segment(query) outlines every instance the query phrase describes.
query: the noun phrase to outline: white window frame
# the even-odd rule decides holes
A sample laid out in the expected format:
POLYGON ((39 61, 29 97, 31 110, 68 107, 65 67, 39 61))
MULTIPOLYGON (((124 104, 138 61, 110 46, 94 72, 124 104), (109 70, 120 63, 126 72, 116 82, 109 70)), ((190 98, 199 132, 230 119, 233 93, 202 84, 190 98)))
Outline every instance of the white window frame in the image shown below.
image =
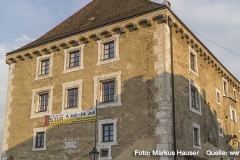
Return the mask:
POLYGON ((72 81, 63 83, 62 86, 63 87, 62 94, 62 109, 61 114, 69 113, 74 112, 82 111, 82 87, 83 79, 79 79, 81 80, 72 81), (68 89, 72 89, 73 88, 78 88, 78 103, 77 107, 69 107, 69 108, 67 107, 68 93, 68 89))
POLYGON ((239 116, 237 117, 238 123, 238 130, 240 133, 240 120, 239 116))
POLYGON ((220 91, 216 88, 216 103, 219 105, 221 105, 221 95, 220 91), (218 96, 219 93, 219 97, 218 96), (219 102, 218 100, 219 99, 219 102))
POLYGON ((192 132, 193 138, 193 148, 200 149, 201 149, 201 136, 200 132, 201 134, 200 129, 200 125, 195 123, 193 123, 193 128, 192 126, 193 129, 192 130, 193 134, 192 132), (195 145, 194 142, 194 137, 195 139, 194 134, 194 128, 197 128, 198 130, 198 139, 199 143, 198 141, 199 145, 195 145))
POLYGON ((196 54, 195 50, 193 50, 189 45, 189 71, 190 71, 196 75, 197 77, 198 75, 198 69, 197 56, 197 52, 196 54), (195 57, 194 58, 195 65, 195 69, 194 71, 191 67, 191 55, 192 53, 195 57))
POLYGON ((97 99, 98 101, 98 108, 104 108, 116 106, 120 106, 122 105, 121 98, 121 71, 117 71, 119 72, 114 72, 102 75, 96 76, 93 77, 94 81, 94 98, 93 105, 94 107, 97 99), (102 100, 102 82, 103 82, 107 80, 112 80, 110 79, 114 79, 115 83, 115 92, 114 101, 106 102, 103 103, 102 100))
POLYGON ((223 133, 224 132, 223 121, 219 119, 218 120, 218 128, 219 136, 223 137, 224 136, 223 133), (222 129, 222 133, 220 132, 222 129))
POLYGON ((53 90, 54 86, 50 86, 46 87, 35 89, 32 91, 32 99, 31 114, 30 118, 32 119, 33 118, 37 118, 44 117, 46 115, 51 115, 52 113, 52 106, 53 94, 53 90), (48 93, 48 102, 47 111, 43 112, 38 112, 39 102, 39 95, 42 93, 48 93))
POLYGON ((237 113, 235 108, 231 106, 230 107, 230 118, 233 122, 237 123, 237 113), (234 111, 234 116, 232 115, 232 111, 234 111))
POLYGON ((237 101, 237 93, 235 88, 233 86, 233 99, 236 103, 237 101))
POLYGON ((83 59, 84 57, 84 48, 85 44, 81 44, 81 45, 74 47, 69 48, 64 50, 64 68, 63 73, 67 73, 76 71, 84 69, 83 59), (69 63, 70 53, 75 51, 79 51, 79 66, 71 67, 69 67, 69 63))
POLYGON ((102 149, 108 149, 108 157, 100 157, 100 154, 99 156, 99 160, 110 160, 112 159, 111 152, 111 147, 114 145, 118 145, 117 138, 117 120, 119 119, 115 118, 114 119, 110 119, 98 120, 98 132, 99 130, 98 137, 98 143, 97 145, 99 149, 99 151, 102 149), (108 142, 103 142, 103 125, 105 124, 113 124, 114 131, 113 140, 114 141, 108 142))
POLYGON ((192 80, 189 80, 189 107, 191 111, 200 115, 201 115, 201 104, 200 91, 200 87, 193 82, 192 80), (191 88, 192 86, 196 88, 197 90, 197 95, 195 96, 197 99, 196 98, 196 102, 198 102, 197 106, 198 104, 198 110, 193 107, 192 108, 192 103, 191 88))
POLYGON ((38 128, 33 128, 33 142, 32 151, 39 151, 46 150, 46 133, 47 127, 42 127, 38 128), (36 147, 36 136, 38 132, 44 132, 44 147, 40 148, 36 148, 35 145, 36 147))
POLYGON ((109 38, 103 40, 99 40, 97 41, 98 45, 98 60, 97 65, 101 65, 114 62, 120 60, 119 53, 119 38, 120 34, 116 34, 114 35, 109 38), (104 53, 104 44, 109 42, 113 41, 114 41, 114 57, 112 58, 107 59, 103 59, 104 53))
POLYGON ((222 78, 223 88, 223 96, 228 96, 228 83, 226 79, 222 78), (224 81, 226 84, 226 90, 225 92, 224 81), (225 93, 226 93, 226 94, 225 95, 225 93))
POLYGON ((39 80, 47 78, 52 77, 52 71, 53 63, 53 59, 54 53, 50 53, 52 54, 49 54, 37 57, 36 60, 37 58, 36 71, 36 75, 35 80, 39 80), (41 72, 41 67, 42 63, 41 62, 47 59, 48 59, 49 59, 49 73, 47 74, 42 75, 41 72))

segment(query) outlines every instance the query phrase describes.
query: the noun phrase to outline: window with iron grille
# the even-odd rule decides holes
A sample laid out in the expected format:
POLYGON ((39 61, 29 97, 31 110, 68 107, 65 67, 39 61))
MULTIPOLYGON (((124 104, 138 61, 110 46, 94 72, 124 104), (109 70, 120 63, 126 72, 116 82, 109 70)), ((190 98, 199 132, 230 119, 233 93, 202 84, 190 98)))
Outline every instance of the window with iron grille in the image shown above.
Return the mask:
POLYGON ((72 52, 69 53, 69 68, 79 66, 79 58, 80 60, 79 55, 79 50, 72 52))
POLYGON ((69 108, 73 107, 77 107, 78 101, 78 88, 74 88, 72 89, 68 89, 68 101, 67 105, 68 103, 67 107, 69 108))
POLYGON ((45 59, 47 60, 42 60, 41 63, 41 75, 44 75, 49 73, 49 59, 45 59))
POLYGON ((195 57, 196 56, 192 53, 190 53, 190 61, 191 69, 195 71, 196 71, 195 57))
POLYGON ((103 57, 104 55, 103 59, 115 58, 114 57, 114 41, 110 41, 112 42, 105 43, 104 46, 104 54, 103 57))
POLYGON ((109 142, 113 141, 114 133, 114 128, 113 124, 104 124, 103 127, 103 142, 109 142))
POLYGON ((45 136, 44 132, 37 132, 36 135, 36 139, 35 143, 36 141, 35 147, 38 148, 43 148, 44 146, 44 134, 45 136))
POLYGON ((46 94, 40 94, 39 97, 39 110, 37 111, 42 112, 47 111, 48 101, 48 93, 44 93, 46 94))
POLYGON ((114 101, 115 89, 115 81, 109 81, 107 82, 103 82, 102 85, 103 90, 102 88, 102 90, 103 100, 101 101, 106 102, 114 101))
POLYGON ((100 157, 108 157, 108 149, 101 149, 100 152, 100 157))

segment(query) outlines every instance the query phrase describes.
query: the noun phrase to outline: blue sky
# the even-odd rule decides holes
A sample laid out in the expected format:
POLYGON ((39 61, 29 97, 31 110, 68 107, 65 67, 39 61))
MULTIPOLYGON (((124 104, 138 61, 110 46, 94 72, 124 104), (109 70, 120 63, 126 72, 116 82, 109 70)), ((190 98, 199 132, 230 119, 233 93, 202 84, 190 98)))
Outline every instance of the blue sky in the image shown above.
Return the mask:
MULTIPOLYGON (((51 1, 43 0, 2 0, 0 10, 0 71, 1 75, 0 82, 0 137, 2 138, 3 124, 7 87, 8 65, 5 64, 5 55, 6 53, 34 40, 42 35, 67 18, 92 0, 49 0, 51 1)), ((240 20, 239 18, 240 12, 239 8, 240 4, 240 0, 204 0, 198 1, 194 0, 169 0, 172 5, 172 9, 185 24, 192 30, 204 36, 218 44, 230 50, 239 55, 240 33, 240 20)), ((240 80, 240 57, 226 50, 196 34, 202 41, 222 63, 234 76, 240 80)), ((162 0, 155 0, 161 4, 162 0)), ((1 138, 0 139, 0 145, 1 143, 1 138)))

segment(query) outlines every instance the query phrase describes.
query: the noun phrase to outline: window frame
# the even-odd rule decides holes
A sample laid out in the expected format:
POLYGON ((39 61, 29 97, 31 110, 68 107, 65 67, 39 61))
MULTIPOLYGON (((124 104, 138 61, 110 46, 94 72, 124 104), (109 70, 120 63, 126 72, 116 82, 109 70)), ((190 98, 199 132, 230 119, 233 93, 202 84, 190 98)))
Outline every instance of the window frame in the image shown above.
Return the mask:
POLYGON ((193 148, 200 149, 201 149, 201 135, 200 132, 201 134, 200 129, 200 125, 195 123, 193 123, 192 136, 193 134, 193 148), (196 138, 195 135, 195 129, 197 129, 197 136, 196 138), (195 139, 197 138, 198 144, 195 144, 195 139))
POLYGON ((200 87, 197 85, 191 80, 189 80, 189 107, 191 111, 200 115, 201 115, 201 102, 200 91, 200 87), (196 104, 198 106, 194 107, 192 105, 192 88, 195 88, 196 92, 195 90, 195 102, 199 102, 196 104))
POLYGON ((67 73, 76 71, 84 69, 84 48, 85 44, 81 44, 81 45, 74 47, 69 48, 64 50, 64 68, 63 73, 67 73), (77 52, 75 51, 79 51, 79 64, 76 66, 71 67, 70 64, 70 59, 71 53, 77 52))
POLYGON ((103 126, 102 125, 103 131, 103 137, 102 138, 104 143, 107 142, 112 142, 113 140, 112 141, 111 138, 112 136, 112 140, 114 136, 114 124, 113 123, 109 123, 107 124, 102 124, 103 126), (105 140, 105 137, 109 138, 107 139, 109 140, 105 140), (106 133, 105 135, 106 131, 108 132, 107 136, 106 133), (111 125, 113 129, 113 130, 111 130, 111 125), (106 129, 105 131, 105 127, 107 127, 107 130, 106 129), (111 132, 112 131, 113 131, 112 135, 111 132))
POLYGON ((112 159, 111 153, 111 149, 113 145, 118 145, 117 138, 117 124, 118 118, 113 118, 115 119, 108 119, 98 120, 98 143, 97 145, 100 151, 102 149, 107 149, 108 151, 108 157, 101 157, 101 155, 99 156, 99 160, 107 160, 112 159), (105 125, 106 124, 113 124, 113 141, 105 142, 103 142, 103 125, 105 125))
POLYGON ((233 99, 236 103, 237 101, 237 92, 235 88, 233 86, 233 99))
POLYGON ((37 59, 36 70, 36 75, 35 80, 39 80, 51 77, 53 76, 52 71, 53 65, 53 61, 54 53, 49 53, 51 54, 45 54, 47 55, 40 56, 35 59, 37 59), (47 60, 49 61, 49 65, 48 72, 47 74, 42 74, 42 62, 47 60))
POLYGON ((46 115, 51 115, 52 113, 52 108, 53 94, 53 90, 54 86, 49 86, 47 87, 39 88, 32 90, 32 99, 31 112, 30 119, 36 118, 40 118, 45 116, 46 115), (45 111, 39 111, 39 103, 40 105, 39 101, 40 101, 39 95, 44 94, 45 94, 48 93, 48 99, 47 110, 45 111))
POLYGON ((227 98, 228 94, 228 83, 226 79, 222 78, 223 88, 223 96, 226 96, 227 98), (226 84, 226 85, 225 86, 225 84, 226 84))
POLYGON ((103 103, 107 103, 112 102, 115 100, 116 92, 115 93, 116 89, 116 80, 114 79, 109 80, 101 81, 101 100, 102 98, 101 102, 103 103), (110 83, 115 83, 113 84, 114 86, 114 94, 111 94, 111 89, 112 89, 110 85, 110 83), (108 93, 106 96, 105 93, 105 84, 108 84, 108 93), (107 98, 109 99, 105 101, 105 96, 109 97, 107 98), (113 95, 113 100, 111 100, 111 95, 113 95))
POLYGON ((237 123, 237 113, 235 108, 231 106, 230 107, 230 118, 233 122, 237 123))
POLYGON ((47 127, 41 127, 39 128, 33 128, 33 140, 32 151, 39 151, 46 150, 46 135, 47 131, 46 133, 47 127), (43 144, 44 142, 43 147, 38 147, 36 146, 37 142, 37 134, 40 133, 44 133, 44 139, 43 144))
POLYGON ((46 112, 48 107, 49 95, 49 93, 47 92, 43 92, 45 93, 39 93, 38 98, 39 96, 39 104, 38 109, 39 107, 38 112, 46 112), (46 108, 42 110, 41 109, 41 108, 46 108), (47 94, 47 99, 45 99, 46 97, 47 94), (43 96, 43 100, 42 98, 43 96), (46 103, 47 101, 47 105, 46 103))
POLYGON ((76 88, 71 88, 67 89, 67 93, 68 91, 67 96, 67 108, 77 107, 77 105, 74 105, 75 100, 78 104, 78 94, 79 96, 78 91, 78 87, 76 88), (71 96, 71 93, 69 92, 73 91, 73 96, 71 96), (72 104, 70 107, 69 102, 72 102, 72 104), (72 100, 70 101, 71 98, 69 97, 72 97, 72 100), (76 93, 77 91, 77 95, 76 93))
POLYGON ((49 74, 49 67, 50 63, 49 59, 43 59, 45 60, 41 60, 41 75, 44 75, 49 74), (48 62, 48 64, 45 63, 46 62, 48 62), (43 66, 45 69, 43 70, 43 66), (44 63, 44 67, 43 64, 43 62, 44 63), (44 73, 42 72, 44 71, 44 73))
POLYGON ((101 65, 114 62, 120 60, 119 53, 119 40, 120 34, 117 34, 113 35, 109 38, 107 38, 103 40, 99 40, 97 41, 98 45, 98 60, 97 65, 101 65), (105 59, 104 57, 105 49, 105 44, 113 42, 114 44, 114 56, 113 58, 109 58, 105 59))
POLYGON ((82 111, 82 87, 83 79, 81 79, 79 80, 73 81, 62 83, 62 109, 61 114, 63 114, 73 112, 77 112, 82 111), (71 89, 75 89, 73 88, 78 88, 78 95, 77 99, 78 97, 77 106, 75 107, 68 107, 68 90, 71 89))
POLYGON ((114 72, 102 75, 95 76, 93 77, 94 83, 94 98, 93 105, 94 107, 97 99, 98 101, 98 108, 105 108, 109 107, 120 106, 122 105, 121 98, 121 71, 117 71, 119 72, 114 72), (102 83, 107 81, 111 81, 114 80, 115 82, 115 90, 114 101, 107 102, 103 102, 103 93, 102 95, 103 90, 102 83))
POLYGON ((197 77, 198 75, 198 66, 197 59, 197 55, 196 51, 189 46, 188 45, 189 49, 189 71, 190 71, 196 75, 197 77), (193 59, 194 65, 194 70, 192 67, 192 54, 194 57, 194 61, 193 59))

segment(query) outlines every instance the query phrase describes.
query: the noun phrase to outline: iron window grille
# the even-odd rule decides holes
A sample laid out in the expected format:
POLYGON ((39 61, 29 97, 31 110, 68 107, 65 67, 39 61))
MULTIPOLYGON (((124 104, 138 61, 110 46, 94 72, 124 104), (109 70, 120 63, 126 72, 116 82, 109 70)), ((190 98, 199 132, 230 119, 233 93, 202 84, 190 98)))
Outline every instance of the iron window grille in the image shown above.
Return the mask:
POLYGON ((112 142, 113 141, 114 133, 114 128, 113 124, 104 124, 103 127, 103 142, 112 142))
POLYGON ((190 54, 190 59, 191 69, 195 71, 196 71, 195 57, 195 55, 191 53, 190 54))
POLYGON ((107 82, 103 82, 102 85, 103 89, 102 92, 103 98, 102 102, 109 102, 114 101, 115 89, 115 81, 109 81, 107 82))
POLYGON ((67 107, 69 108, 73 107, 77 107, 78 101, 78 88, 74 88, 72 89, 68 89, 68 103, 67 107))
POLYGON ((199 132, 198 128, 194 128, 194 145, 200 146, 199 145, 199 132))
POLYGON ((48 93, 43 94, 39 95, 39 112, 42 112, 47 111, 48 101, 48 93))
POLYGON ((35 147, 38 148, 43 148, 44 146, 44 132, 37 132, 36 135, 36 142, 35 147))
POLYGON ((79 51, 73 51, 75 52, 70 52, 69 55, 69 68, 79 66, 79 59, 80 61, 79 55, 79 51))
POLYGON ((41 63, 41 75, 44 75, 49 73, 49 59, 45 59, 47 60, 42 60, 41 63))
POLYGON ((114 41, 110 41, 112 42, 105 43, 104 46, 104 55, 103 59, 115 58, 114 57, 114 41))
POLYGON ((199 109, 198 102, 198 93, 196 92, 198 92, 196 88, 193 86, 191 86, 191 105, 193 108, 198 110, 199 109))

